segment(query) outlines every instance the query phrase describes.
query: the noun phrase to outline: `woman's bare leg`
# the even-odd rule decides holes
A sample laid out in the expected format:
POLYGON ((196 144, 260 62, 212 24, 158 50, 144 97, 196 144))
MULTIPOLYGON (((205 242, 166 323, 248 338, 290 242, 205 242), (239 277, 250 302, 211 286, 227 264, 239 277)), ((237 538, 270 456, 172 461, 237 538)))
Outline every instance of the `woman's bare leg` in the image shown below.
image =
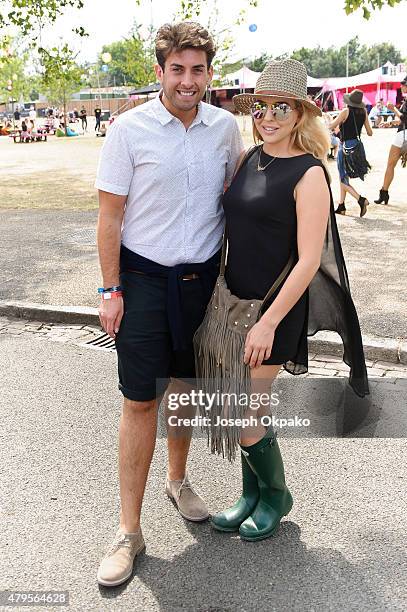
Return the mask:
POLYGON ((341 184, 341 188, 343 184, 343 187, 345 192, 350 194, 352 196, 357 200, 359 199, 360 195, 351 185, 346 185, 342 183, 341 184))
POLYGON ((345 203, 346 193, 345 187, 344 183, 340 182, 340 203, 345 203))
MULTIPOLYGON (((270 405, 263 404, 257 409, 249 409, 245 417, 250 416, 254 417, 255 423, 248 427, 242 428, 240 443, 244 446, 250 446, 254 444, 264 437, 265 433, 268 428, 264 427, 261 423, 261 416, 267 415, 271 416, 270 405)), ((252 383, 252 394, 253 398, 263 394, 265 399, 266 393, 270 398, 271 388, 272 384, 281 369, 281 365, 264 365, 256 369, 252 369, 251 373, 252 383)))
POLYGON ((389 188, 393 180, 394 176, 394 171, 397 164, 400 158, 401 152, 401 148, 396 146, 392 145, 389 152, 388 160, 382 190, 388 191, 389 188))

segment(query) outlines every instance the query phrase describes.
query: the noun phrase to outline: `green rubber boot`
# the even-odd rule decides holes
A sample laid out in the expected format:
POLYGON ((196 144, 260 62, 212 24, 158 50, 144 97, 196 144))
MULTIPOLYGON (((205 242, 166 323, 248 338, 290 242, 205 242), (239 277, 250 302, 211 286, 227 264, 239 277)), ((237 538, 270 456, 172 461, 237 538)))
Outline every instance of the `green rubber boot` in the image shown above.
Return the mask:
POLYGON ((292 497, 285 483, 283 462, 275 434, 268 434, 254 445, 247 447, 242 447, 242 451, 247 453, 246 458, 249 465, 258 478, 259 494, 259 500, 253 512, 240 526, 239 531, 242 540, 256 541, 264 539, 273 535, 279 525, 281 518, 289 513, 293 504, 292 497))
POLYGON ((243 488, 242 494, 238 501, 231 507, 214 515, 211 519, 211 525, 217 530, 225 532, 233 532, 238 530, 242 522, 250 516, 256 506, 259 499, 259 490, 257 477, 252 471, 243 453, 241 453, 242 474, 243 488))

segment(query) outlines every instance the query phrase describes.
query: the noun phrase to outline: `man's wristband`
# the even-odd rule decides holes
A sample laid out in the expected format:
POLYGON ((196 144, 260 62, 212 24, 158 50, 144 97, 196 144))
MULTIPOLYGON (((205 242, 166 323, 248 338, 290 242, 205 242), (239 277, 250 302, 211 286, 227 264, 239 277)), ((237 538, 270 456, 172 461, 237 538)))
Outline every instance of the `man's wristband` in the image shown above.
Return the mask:
POLYGON ((120 298, 124 295, 123 294, 121 291, 117 291, 113 292, 105 292, 101 293, 101 298, 104 300, 108 300, 120 298))
POLYGON ((98 288, 98 293, 103 293, 110 292, 108 293, 119 291, 123 291, 123 287, 119 285, 120 286, 115 286, 107 288, 102 287, 98 288))

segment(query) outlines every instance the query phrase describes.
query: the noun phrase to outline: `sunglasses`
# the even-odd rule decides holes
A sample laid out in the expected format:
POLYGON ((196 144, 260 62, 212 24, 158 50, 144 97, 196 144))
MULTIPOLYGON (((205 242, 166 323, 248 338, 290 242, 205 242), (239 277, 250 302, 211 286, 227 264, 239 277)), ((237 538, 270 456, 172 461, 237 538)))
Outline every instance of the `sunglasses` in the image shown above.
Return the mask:
POLYGON ((270 109, 274 118, 278 121, 283 121, 287 120, 290 114, 294 109, 287 103, 283 102, 271 103, 269 104, 265 102, 259 101, 255 101, 251 108, 251 114, 254 119, 258 120, 262 120, 265 116, 268 109, 270 109))

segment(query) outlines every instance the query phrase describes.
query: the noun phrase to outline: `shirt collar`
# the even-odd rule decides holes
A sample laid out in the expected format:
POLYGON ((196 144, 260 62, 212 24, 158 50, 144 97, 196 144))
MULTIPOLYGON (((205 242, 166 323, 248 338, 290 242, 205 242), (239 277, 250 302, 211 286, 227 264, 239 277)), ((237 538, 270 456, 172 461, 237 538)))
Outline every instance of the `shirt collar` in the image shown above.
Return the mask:
MULTIPOLYGON (((162 94, 162 90, 161 89, 154 100, 154 111, 158 119, 162 125, 166 125, 175 118, 167 109, 162 102, 160 98, 162 94)), ((202 103, 198 103, 198 110, 197 114, 190 127, 192 127, 192 125, 196 125, 202 122, 204 125, 209 126, 210 124, 209 114, 207 106, 202 103)))

